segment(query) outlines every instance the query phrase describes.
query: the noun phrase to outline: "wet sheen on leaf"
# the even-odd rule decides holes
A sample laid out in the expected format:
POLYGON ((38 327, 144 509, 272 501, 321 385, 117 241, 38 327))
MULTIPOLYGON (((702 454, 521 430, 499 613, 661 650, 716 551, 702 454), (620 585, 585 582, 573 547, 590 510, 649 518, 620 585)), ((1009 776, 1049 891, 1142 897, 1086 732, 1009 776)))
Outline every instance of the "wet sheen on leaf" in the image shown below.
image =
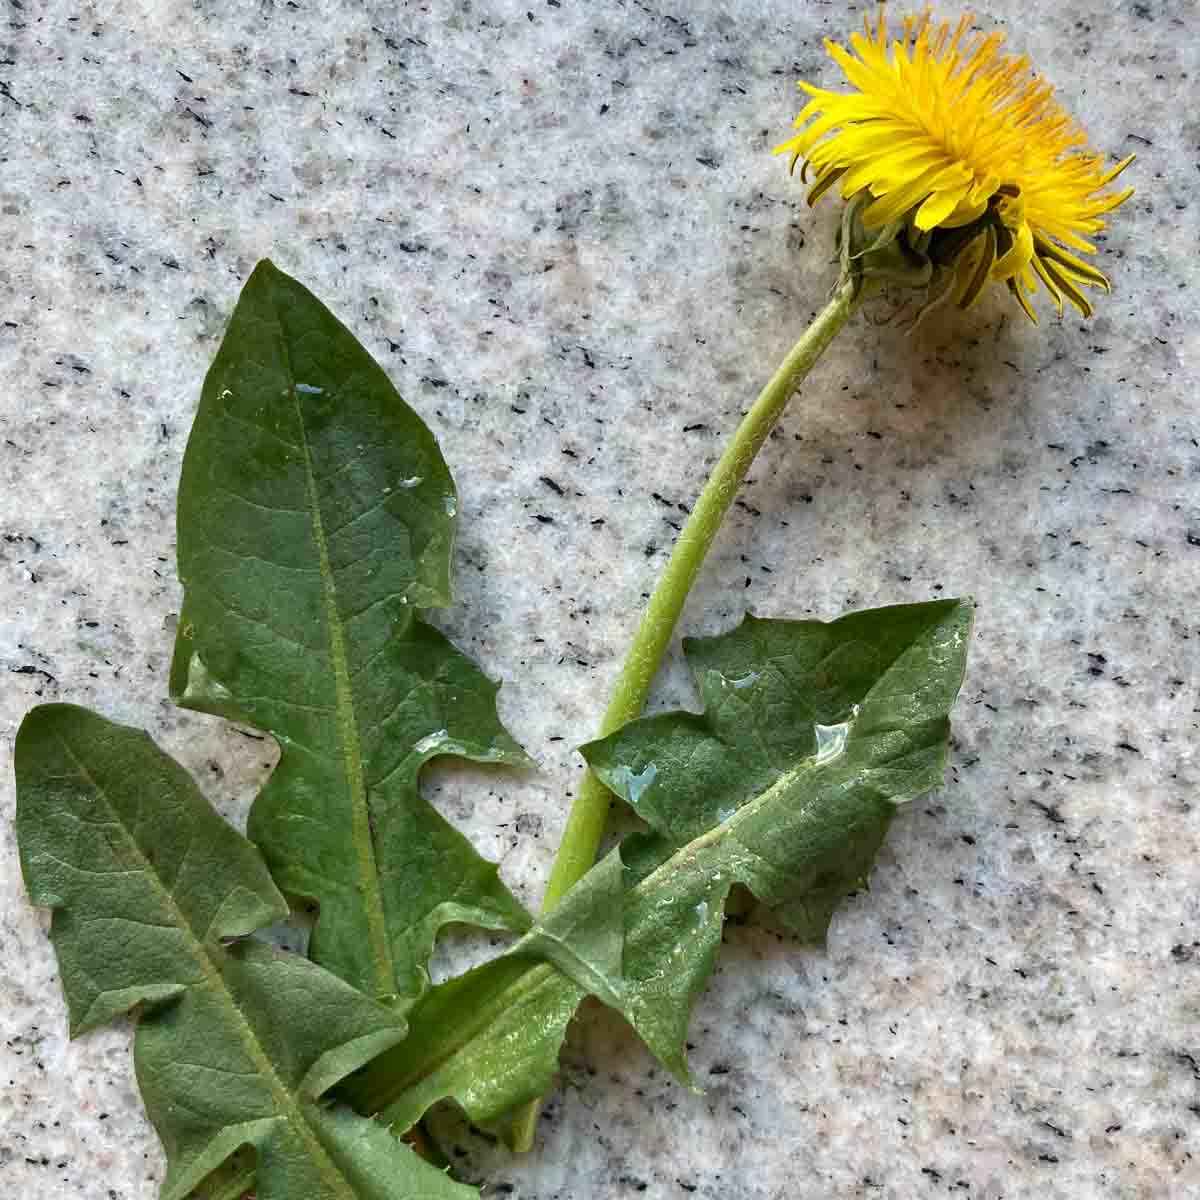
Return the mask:
POLYGON ((283 892, 316 901, 320 911, 309 950, 314 959, 370 995, 418 995, 438 929, 451 922, 522 931, 529 917, 467 840, 420 796, 421 766, 439 754, 523 766, 529 761, 498 721, 494 685, 416 610, 450 603, 450 560, 458 512, 454 484, 432 434, 350 332, 300 283, 263 261, 248 280, 207 378, 184 461, 178 508, 178 569, 185 591, 171 675, 172 695, 181 705, 253 725, 274 735, 281 748, 281 762, 252 809, 248 828, 283 892))
POLYGON ((452 1096, 478 1124, 496 1122, 506 1110, 545 1091, 572 1011, 591 992, 624 1014, 652 1050, 679 1078, 689 1081, 684 1049, 691 1008, 713 968, 730 888, 740 884, 805 941, 822 942, 836 904, 864 882, 898 805, 942 783, 949 737, 948 714, 963 679, 971 621, 971 603, 952 600, 858 612, 831 623, 748 620, 727 636, 684 642, 704 703, 703 713, 667 713, 634 721, 582 750, 599 777, 648 821, 652 832, 628 839, 567 894, 560 906, 506 957, 434 989, 409 1013, 414 1035, 346 1083, 345 1093, 406 1128, 435 1100, 452 1096), (613 950, 613 921, 620 917, 620 957, 613 950), (525 952, 548 959, 535 967, 521 964, 525 952))

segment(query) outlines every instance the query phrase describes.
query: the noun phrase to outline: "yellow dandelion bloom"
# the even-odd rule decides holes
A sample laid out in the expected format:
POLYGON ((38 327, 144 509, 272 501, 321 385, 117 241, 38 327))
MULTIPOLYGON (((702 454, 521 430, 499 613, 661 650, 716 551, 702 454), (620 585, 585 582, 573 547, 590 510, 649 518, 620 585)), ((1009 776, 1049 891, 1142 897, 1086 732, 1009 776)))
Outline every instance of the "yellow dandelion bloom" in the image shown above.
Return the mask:
POLYGON ((882 5, 875 25, 866 16, 863 33, 850 35, 851 50, 827 40, 824 46, 856 91, 841 93, 798 83, 810 99, 794 123, 800 132, 777 148, 815 173, 809 204, 840 182, 843 198, 858 198, 862 225, 870 231, 898 221, 936 264, 953 266, 955 299, 964 309, 975 302, 988 279, 1005 283, 1031 319, 1036 319, 1028 298, 1042 285, 1061 314, 1064 296, 1086 317, 1093 312, 1082 285, 1110 289, 1106 276, 1078 256, 1096 251, 1087 238, 1106 227, 1102 216, 1125 201, 1133 192, 1104 190, 1134 159, 1132 155, 1110 168, 1101 154, 1088 150, 1086 136, 1052 97, 1053 87, 1034 75, 1027 58, 1002 54, 1003 33, 970 35, 971 16, 935 25, 928 13, 904 19, 901 35, 890 42, 882 5))

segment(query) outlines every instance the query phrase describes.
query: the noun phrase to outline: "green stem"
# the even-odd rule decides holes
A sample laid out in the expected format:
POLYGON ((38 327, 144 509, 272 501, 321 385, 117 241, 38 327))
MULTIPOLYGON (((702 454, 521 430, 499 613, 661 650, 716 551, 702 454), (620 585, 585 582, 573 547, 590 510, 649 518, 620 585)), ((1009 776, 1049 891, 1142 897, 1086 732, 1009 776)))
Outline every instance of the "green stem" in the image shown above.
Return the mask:
MULTIPOLYGON (((739 425, 698 498, 648 603, 600 725, 600 737, 611 733, 641 713, 688 596, 711 545, 753 461, 781 415, 791 395, 856 308, 862 294, 859 283, 844 277, 830 300, 796 342, 739 425)), ((590 770, 584 777, 571 810, 546 889, 542 911, 551 910, 593 864, 606 827, 612 795, 590 770)), ((516 1149, 525 1150, 531 1147, 539 1106, 535 1100, 514 1121, 516 1149)))
MULTIPOLYGON (((640 715, 687 598, 712 543, 756 455, 777 422, 793 392, 853 312, 857 299, 854 283, 845 281, 795 344, 741 422, 699 496, 649 600, 600 725, 600 737, 608 734, 640 715)), ((612 794, 588 771, 572 807, 546 889, 542 911, 550 911, 593 864, 607 821, 612 794)))

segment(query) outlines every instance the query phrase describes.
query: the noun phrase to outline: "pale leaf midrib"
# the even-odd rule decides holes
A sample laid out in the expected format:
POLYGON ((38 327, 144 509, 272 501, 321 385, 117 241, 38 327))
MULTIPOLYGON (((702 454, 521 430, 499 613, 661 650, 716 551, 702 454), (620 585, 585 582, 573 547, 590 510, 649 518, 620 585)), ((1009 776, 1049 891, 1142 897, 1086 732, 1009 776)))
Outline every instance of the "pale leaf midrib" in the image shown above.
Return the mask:
MULTIPOLYGON (((727 820, 719 823, 679 848, 661 865, 629 889, 641 902, 656 887, 685 865, 685 860, 696 856, 725 836, 736 836, 736 827, 771 804, 804 774, 819 766, 814 755, 810 755, 779 775, 760 794, 740 808, 727 820)), ((526 993, 554 974, 566 976, 556 964, 545 962, 530 967, 526 973, 504 987, 490 1004, 476 1014, 476 1021, 442 1052, 416 1067, 410 1066, 403 1078, 390 1080, 390 1097, 376 1106, 385 1110, 395 1108, 410 1089, 441 1067, 492 1023, 493 1015, 501 1015, 526 993)), ((901 655, 897 656, 867 693, 888 675, 901 655)), ((818 802, 819 797, 812 797, 807 807, 818 802)), ((939 622, 921 632, 928 634, 939 622)))
POLYGON ((267 1082, 275 1101, 276 1109, 299 1134, 320 1173, 332 1187, 333 1194, 356 1200, 355 1194, 311 1127, 301 1106, 279 1075, 251 1025, 242 1012, 219 969, 176 900, 129 830, 104 789, 74 752, 66 738, 59 734, 57 738, 65 753, 87 784, 107 805, 132 857, 143 865, 143 872, 163 905, 174 917, 174 925, 183 935, 190 954, 200 967, 205 985, 222 997, 228 1011, 233 1014, 233 1025, 260 1076, 267 1082))
POLYGON ((280 322, 280 342, 295 410, 314 540, 317 549, 331 670, 334 676, 336 721, 350 803, 352 844, 358 862, 361 898, 374 977, 372 983, 375 996, 383 996, 395 990, 395 972, 391 954, 371 827, 359 731, 337 593, 304 416, 296 388, 285 333, 280 322))
MULTIPOLYGON (((407 1067, 403 1075, 388 1077, 387 1086, 372 1096, 354 1098, 357 1106, 387 1115, 387 1110, 395 1107, 413 1087, 434 1074, 475 1041, 477 1037, 525 997, 550 981, 555 974, 569 978, 551 962, 532 963, 525 972, 498 992, 491 1000, 473 1009, 470 1018, 457 1024, 454 1037, 432 1055, 407 1067)), ((406 1047, 409 1042, 402 1042, 398 1048, 406 1047)))
MULTIPOLYGON (((833 764, 818 763, 815 754, 807 757, 775 778, 769 786, 724 821, 718 823, 674 851, 669 858, 633 886, 632 892, 643 898, 660 881, 660 877, 668 877, 684 865, 684 860, 693 858, 726 836, 736 839, 738 826, 773 803, 777 796, 808 772, 820 766, 833 764)), ((913 648, 910 644, 903 652, 895 656, 863 696, 863 705, 906 653, 913 648)), ((861 737, 855 738, 853 725, 846 741, 844 756, 849 757, 852 747, 861 737)), ((919 636, 926 637, 942 623, 940 619, 932 625, 922 629, 919 636)), ((813 795, 805 805, 806 810, 819 802, 820 797, 813 795)), ((743 842, 742 846, 752 853, 758 854, 743 842)))

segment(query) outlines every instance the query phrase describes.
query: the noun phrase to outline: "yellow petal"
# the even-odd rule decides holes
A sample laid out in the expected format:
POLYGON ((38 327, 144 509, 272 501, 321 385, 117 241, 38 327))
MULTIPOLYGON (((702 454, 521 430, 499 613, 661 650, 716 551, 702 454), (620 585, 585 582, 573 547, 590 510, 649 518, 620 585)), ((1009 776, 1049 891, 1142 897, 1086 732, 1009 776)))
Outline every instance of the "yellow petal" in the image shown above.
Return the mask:
POLYGON ((1056 264, 1050 261, 1043 261, 1042 267, 1056 285, 1085 318, 1092 316, 1093 308, 1089 300, 1056 264))
POLYGON ((1053 260, 1084 281, 1107 291, 1111 290, 1108 278, 1099 270, 1063 249, 1055 245, 1039 234, 1035 234, 1035 250, 1038 257, 1053 260))
POLYGON ((1034 252, 1032 231, 1027 223, 1023 223, 1016 232, 1013 243, 1005 253, 998 258, 992 269, 991 276, 994 280, 1001 282, 1012 279, 1028 264, 1034 252))
POLYGON ((928 11, 906 18, 889 34, 882 4, 865 6, 861 32, 851 32, 842 45, 826 40, 825 49, 850 84, 844 91, 801 85, 808 98, 796 136, 778 151, 803 157, 816 175, 813 199, 827 191, 836 171, 843 197, 870 193, 860 217, 867 228, 876 228, 911 213, 916 234, 975 227, 995 205, 1000 222, 990 240, 970 247, 961 255, 959 278, 970 284, 989 244, 993 250, 986 275, 1009 285, 1023 309, 1030 310, 1029 297, 1044 285, 1057 305, 1085 285, 1108 286, 1102 273, 1077 256, 1096 253, 1091 238, 1106 228, 1106 216, 1128 200, 1132 192, 1110 187, 1133 160, 1132 155, 1116 163, 1089 147, 1084 133, 1055 99, 1051 85, 1023 57, 1006 53, 1001 32, 971 33, 972 19, 935 22, 928 11))
POLYGON ((1058 313, 1061 317, 1063 311, 1062 294, 1047 271, 1039 256, 1036 253, 1031 261, 1032 266, 1042 281, 1051 297, 1052 301, 1055 305, 1058 313))
POLYGON ((872 202, 862 213, 863 226, 869 229, 880 226, 898 218, 940 186, 951 182, 961 170, 958 164, 935 166, 872 202))
POLYGON ((1006 282, 1011 293, 1018 302, 1028 318, 1035 324, 1039 323, 1035 312, 1015 278, 1009 278, 1006 282))
POLYGON ((965 275, 963 285, 959 293, 957 302, 961 308, 967 309, 974 305, 984 288, 995 260, 996 246, 996 237, 995 230, 990 224, 978 239, 971 243, 972 248, 978 246, 977 257, 968 261, 969 269, 965 275))
POLYGON ((941 190, 930 195, 918 209, 913 222, 919 230, 927 231, 939 226, 957 207, 966 194, 970 186, 969 182, 954 188, 941 190))

